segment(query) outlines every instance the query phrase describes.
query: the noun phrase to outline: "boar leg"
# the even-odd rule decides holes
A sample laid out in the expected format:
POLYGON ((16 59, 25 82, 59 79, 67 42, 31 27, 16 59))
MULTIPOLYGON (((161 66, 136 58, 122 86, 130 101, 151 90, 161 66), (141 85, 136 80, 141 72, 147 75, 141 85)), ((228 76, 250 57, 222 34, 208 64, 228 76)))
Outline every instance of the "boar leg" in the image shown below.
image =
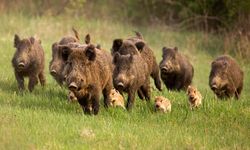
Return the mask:
POLYGON ((150 88, 149 84, 144 84, 141 88, 142 91, 145 96, 146 101, 150 101, 150 88))
POLYGON ((175 85, 175 89, 179 91, 182 89, 183 89, 183 83, 182 85, 183 81, 183 80, 184 79, 180 78, 177 77, 175 81, 176 82, 175 85))
POLYGON ((28 88, 30 92, 32 92, 34 88, 34 87, 38 82, 38 80, 36 76, 35 75, 31 75, 29 78, 28 88))
POLYGON ((141 89, 138 89, 137 93, 140 99, 143 100, 144 100, 144 95, 141 89))
POLYGON ((43 71, 39 73, 38 77, 41 85, 44 86, 46 82, 46 79, 43 71))
POLYGON ((100 96, 96 95, 97 96, 94 96, 92 100, 92 104, 94 115, 97 115, 98 114, 100 105, 99 104, 99 100, 100 96))
POLYGON ((21 92, 22 91, 25 89, 24 84, 24 77, 19 75, 16 71, 15 74, 15 76, 18 83, 18 88, 21 92))
POLYGON ((131 88, 130 88, 128 93, 127 106, 126 105, 127 110, 131 110, 134 103, 135 98, 135 94, 136 90, 135 90, 131 88))
POLYGON ((113 87, 112 80, 111 78, 110 80, 107 84, 105 88, 104 88, 102 92, 104 97, 104 105, 107 109, 109 106, 111 97, 110 99, 110 93, 113 87))
POLYGON ((158 64, 154 65, 158 67, 156 67, 152 68, 154 69, 151 75, 151 76, 154 80, 154 83, 156 87, 159 91, 162 91, 161 81, 160 76, 159 67, 156 65, 158 64))
POLYGON ((241 86, 238 88, 237 89, 235 93, 236 100, 237 99, 241 98, 240 97, 241 92, 243 87, 241 86))
POLYGON ((90 115, 91 113, 91 109, 89 103, 89 99, 88 99, 86 97, 78 99, 78 102, 81 106, 83 110, 84 114, 90 115))
POLYGON ((236 89, 234 87, 230 88, 232 87, 226 89, 226 95, 228 98, 233 97, 236 91, 236 89))

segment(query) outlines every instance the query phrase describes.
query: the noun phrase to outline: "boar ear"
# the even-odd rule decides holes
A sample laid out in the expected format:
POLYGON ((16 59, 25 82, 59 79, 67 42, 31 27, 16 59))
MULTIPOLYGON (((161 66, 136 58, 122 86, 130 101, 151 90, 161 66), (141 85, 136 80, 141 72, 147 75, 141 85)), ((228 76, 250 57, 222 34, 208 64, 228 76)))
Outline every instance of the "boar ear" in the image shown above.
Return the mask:
POLYGON ((72 29, 75 35, 76 39, 80 40, 79 35, 77 31, 73 26, 72 29))
POLYGON ((135 43, 136 48, 137 48, 141 53, 145 45, 145 43, 140 41, 140 42, 135 43))
POLYGON ((86 48, 85 55, 87 56, 88 60, 93 61, 95 60, 96 56, 95 46, 94 45, 90 45, 86 48))
POLYGON ((178 48, 176 47, 173 48, 175 52, 178 52, 178 48))
POLYGON ((85 37, 85 42, 86 44, 90 44, 91 38, 90 39, 90 34, 87 34, 85 37))
POLYGON ((121 39, 116 39, 113 41, 112 52, 111 53, 113 54, 118 51, 121 46, 122 46, 123 40, 121 39))
POLYGON ((20 38, 16 33, 14 36, 14 47, 16 47, 17 49, 17 47, 20 42, 20 38))
POLYGON ((223 61, 223 68, 226 69, 227 69, 228 65, 228 62, 227 61, 223 61))
POLYGON ((72 51, 68 46, 62 46, 58 47, 62 50, 62 57, 64 61, 67 61, 69 56, 72 51))
POLYGON ((212 61, 211 64, 212 67, 215 63, 215 61, 212 61))
POLYGON ((58 49, 58 43, 56 42, 52 44, 52 51, 56 49, 58 49))
POLYGON ((117 62, 120 57, 120 53, 118 52, 117 51, 114 55, 113 60, 113 64, 116 64, 117 62))
POLYGON ((30 43, 33 45, 35 42, 35 38, 34 37, 30 37, 30 43))
POLYGON ((166 55, 167 53, 167 47, 163 47, 162 50, 163 55, 166 55))

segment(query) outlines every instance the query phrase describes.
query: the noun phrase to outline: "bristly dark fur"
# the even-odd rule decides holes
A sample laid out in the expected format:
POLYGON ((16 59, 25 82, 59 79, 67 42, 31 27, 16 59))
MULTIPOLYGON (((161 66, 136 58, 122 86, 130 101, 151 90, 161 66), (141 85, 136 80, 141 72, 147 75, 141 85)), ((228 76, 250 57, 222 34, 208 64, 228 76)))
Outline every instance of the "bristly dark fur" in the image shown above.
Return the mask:
POLYGON ((162 60, 159 65, 161 70, 161 78, 165 84, 169 91, 170 90, 186 90, 188 86, 192 83, 192 80, 194 75, 194 71, 193 67, 187 58, 183 55, 179 53, 177 48, 176 47, 172 49, 173 48, 168 48, 164 47, 163 49, 162 60))
POLYGON ((161 91, 162 90, 160 76, 159 67, 156 61, 156 59, 153 52, 148 45, 143 39, 142 34, 138 32, 134 32, 136 33, 136 37, 129 38, 125 40, 119 39, 114 39, 112 48, 111 52, 113 56, 115 52, 119 52, 122 55, 130 54, 135 55, 141 54, 141 56, 147 64, 147 67, 150 73, 150 75, 154 80, 155 85, 157 89, 161 91))
POLYGON ((140 97, 141 98, 145 98, 148 102, 150 99, 150 78, 149 80, 150 73, 147 64, 140 54, 138 55, 126 54, 128 55, 122 55, 118 52, 116 52, 113 59, 113 64, 114 62, 115 68, 113 74, 113 82, 115 87, 120 93, 125 92, 129 93, 128 94, 128 98, 126 107, 129 111, 131 109, 134 103, 135 97, 137 90, 140 97))
POLYGON ((79 39, 79 35, 77 31, 73 28, 72 30, 74 31, 75 35, 75 37, 67 36, 63 37, 60 41, 53 44, 52 47, 52 59, 49 66, 50 73, 60 86, 62 86, 64 81, 64 77, 62 74, 62 72, 66 63, 66 62, 68 60, 64 59, 64 54, 62 50, 64 46, 68 46, 72 48, 79 47, 86 47, 88 43, 89 45, 90 43, 90 36, 88 33, 85 37, 85 44, 80 44, 79 39))
POLYGON ((231 57, 227 55, 223 55, 218 57, 211 63, 211 70, 209 78, 209 85, 210 87, 217 96, 217 97, 221 99, 223 98, 227 98, 235 96, 238 100, 239 99, 241 92, 243 88, 244 73, 240 67, 235 60, 231 57))
POLYGON ((18 87, 21 91, 25 89, 24 84, 24 77, 28 77, 29 79, 28 88, 31 93, 38 82, 38 77, 42 86, 44 86, 46 82, 46 79, 44 73, 44 58, 44 51, 41 45, 41 41, 36 39, 33 37, 22 39, 20 39, 18 35, 15 35, 14 40, 14 46, 16 49, 16 51, 12 59, 12 65, 14 69, 16 79, 18 83, 18 87), (22 65, 21 67, 19 66, 22 65))
POLYGON ((64 69, 64 73, 63 74, 66 78, 65 82, 69 88, 76 96, 80 105, 82 106, 83 110, 86 114, 91 114, 92 110, 95 115, 99 113, 99 100, 102 92, 104 99, 104 103, 107 108, 110 103, 110 94, 112 87, 113 89, 112 74, 113 68, 111 55, 105 51, 99 50, 93 45, 89 45, 85 47, 71 48, 69 47, 64 49, 64 51, 68 51, 67 54, 68 54, 67 59, 67 63, 64 69), (72 89, 71 85, 74 83, 76 89, 72 89))

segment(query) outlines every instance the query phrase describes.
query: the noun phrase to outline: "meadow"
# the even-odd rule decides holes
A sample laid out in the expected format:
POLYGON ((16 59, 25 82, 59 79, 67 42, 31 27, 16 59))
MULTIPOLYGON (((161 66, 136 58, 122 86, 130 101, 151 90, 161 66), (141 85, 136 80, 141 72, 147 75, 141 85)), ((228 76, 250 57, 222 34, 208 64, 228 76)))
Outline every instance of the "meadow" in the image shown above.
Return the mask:
POLYGON ((240 100, 231 99, 222 101, 217 99, 208 86, 208 79, 211 61, 219 55, 223 54, 223 42, 219 35, 208 34, 206 38, 202 32, 175 31, 168 27, 159 25, 143 26, 134 26, 124 22, 118 22, 106 20, 98 20, 76 17, 48 17, 50 16, 38 17, 28 16, 20 14, 0 14, 0 78, 0 149, 111 149, 250 149, 250 86, 250 65, 238 60, 245 73, 244 87, 240 100), (80 34, 83 42, 85 34, 90 33, 93 43, 99 43, 105 50, 110 51, 113 39, 118 38, 124 38, 134 36, 133 30, 140 31, 149 45, 154 50, 158 63, 161 59, 161 50, 163 46, 172 47, 177 46, 181 52, 187 55, 194 66, 195 72, 193 83, 201 92, 204 98, 201 108, 191 111, 187 104, 186 92, 169 92, 165 87, 162 93, 156 90, 151 81, 152 89, 151 102, 148 104, 137 97, 132 112, 128 112, 122 109, 116 108, 105 109, 101 100, 102 105, 98 116, 88 116, 84 115, 78 103, 69 103, 67 100, 67 89, 59 86, 49 73, 48 65, 51 58, 51 45, 65 35, 73 35, 72 27, 76 28, 80 34), (21 38, 35 35, 41 39, 46 55, 46 69, 47 85, 43 89, 40 85, 35 87, 35 90, 31 94, 27 91, 22 94, 18 93, 17 85, 11 64, 11 60, 15 50, 13 44, 14 35, 16 32, 21 38), (172 103, 172 112, 168 114, 155 113, 153 107, 154 96, 162 95, 170 99, 172 103))

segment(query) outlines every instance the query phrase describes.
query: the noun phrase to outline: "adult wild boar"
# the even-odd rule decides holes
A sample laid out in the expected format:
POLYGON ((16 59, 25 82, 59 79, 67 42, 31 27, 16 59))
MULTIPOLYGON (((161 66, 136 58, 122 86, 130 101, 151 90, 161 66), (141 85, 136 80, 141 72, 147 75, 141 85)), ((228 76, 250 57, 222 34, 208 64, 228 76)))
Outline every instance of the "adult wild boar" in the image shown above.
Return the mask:
POLYGON ((240 67, 233 58, 227 55, 223 55, 218 57, 211 63, 211 70, 209 78, 209 85, 212 90, 217 96, 217 97, 221 99, 223 98, 227 98, 235 96, 237 100, 238 99, 239 99, 243 86, 244 73, 240 67))
POLYGON ((166 86, 168 90, 186 90, 189 85, 191 84, 194 73, 194 71, 193 67, 187 58, 183 55, 178 52, 178 48, 177 47, 173 48, 169 48, 163 47, 162 52, 163 52, 162 56, 162 60, 160 63, 161 77, 166 86))
POLYGON ((34 87, 38 82, 38 77, 42 86, 44 86, 46 81, 44 73, 44 51, 41 45, 41 41, 36 39, 33 37, 21 39, 18 35, 14 35, 14 46, 16 49, 16 51, 13 57, 12 61, 12 65, 14 69, 15 76, 18 83, 18 87, 20 91, 25 89, 24 84, 24 77, 28 77, 29 79, 28 88, 30 92, 32 92, 34 88, 34 87))
POLYGON ((115 39, 113 42, 112 50, 111 51, 112 55, 114 55, 114 53, 118 52, 122 55, 131 54, 138 54, 136 53, 140 52, 141 56, 146 63, 147 63, 147 68, 150 73, 151 76, 154 80, 155 85, 157 89, 161 91, 162 90, 160 77, 159 68, 158 63, 157 65, 156 59, 152 51, 143 39, 142 35, 138 32, 136 32, 136 37, 129 38, 125 40, 119 39, 115 39))
MULTIPOLYGON (((52 45, 52 59, 49 66, 50 73, 60 86, 61 84, 62 86, 64 79, 64 78, 62 74, 64 67, 66 63, 66 60, 64 54, 63 55, 62 50, 60 47, 66 46, 68 45, 72 48, 81 46, 85 46, 90 43, 90 36, 88 33, 85 37, 85 40, 86 44, 80 44, 78 38, 72 37, 65 37, 61 39, 62 40, 57 43, 57 42, 52 45)), ((75 36, 78 37, 78 35, 76 31, 75 36)))
POLYGON ((127 105, 126 106, 127 110, 131 109, 134 103, 135 97, 135 93, 138 91, 142 92, 143 96, 145 96, 146 100, 150 101, 150 80, 149 78, 150 74, 147 63, 144 60, 140 54, 134 55, 132 54, 122 55, 118 52, 116 52, 113 59, 113 63, 115 67, 113 74, 113 80, 114 86, 120 93, 124 92, 128 93, 127 105))
POLYGON ((68 47, 64 47, 63 52, 67 58, 67 63, 64 69, 63 73, 65 77, 65 81, 70 91, 72 91, 77 98, 79 103, 82 107, 84 112, 91 115, 92 110, 95 115, 99 113, 99 100, 102 92, 104 97, 104 103, 105 107, 108 107, 110 99, 110 93, 113 87, 112 76, 112 58, 110 54, 105 51, 101 51, 97 49, 94 45, 91 44, 85 47, 72 48, 68 47))

